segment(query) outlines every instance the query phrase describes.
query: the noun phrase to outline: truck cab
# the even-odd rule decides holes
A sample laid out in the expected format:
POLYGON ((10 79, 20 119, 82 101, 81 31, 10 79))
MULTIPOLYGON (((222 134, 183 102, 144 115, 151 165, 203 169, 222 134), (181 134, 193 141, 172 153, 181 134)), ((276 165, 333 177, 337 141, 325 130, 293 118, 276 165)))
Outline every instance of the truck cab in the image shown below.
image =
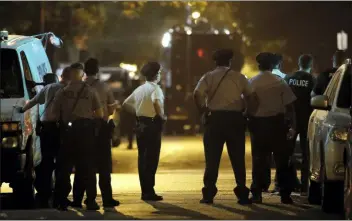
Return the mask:
POLYGON ((44 105, 37 105, 22 114, 18 112, 17 107, 22 107, 40 91, 44 87, 43 79, 45 75, 53 73, 45 49, 45 45, 49 42, 56 46, 60 47, 62 42, 52 33, 47 33, 35 36, 8 35, 7 31, 1 31, 0 35, 1 39, 0 60, 1 71, 0 80, 0 97, 1 101, 0 124, 0 157, 1 161, 0 170, 0 186, 4 183, 9 183, 18 205, 27 207, 33 205, 34 193, 34 187, 33 185, 35 176, 34 167, 40 164, 41 158, 40 143, 39 138, 35 132, 36 123, 39 116, 44 111, 44 105))

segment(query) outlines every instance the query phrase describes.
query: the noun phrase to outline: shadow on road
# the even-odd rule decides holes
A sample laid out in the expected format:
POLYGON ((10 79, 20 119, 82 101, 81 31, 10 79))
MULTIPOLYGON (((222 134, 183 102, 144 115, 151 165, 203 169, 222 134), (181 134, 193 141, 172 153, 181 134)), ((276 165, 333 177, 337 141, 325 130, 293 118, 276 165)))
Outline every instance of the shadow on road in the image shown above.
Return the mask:
POLYGON ((290 220, 295 219, 295 216, 287 215, 283 215, 285 214, 275 212, 271 210, 259 207, 258 206, 254 204, 249 206, 247 206, 253 210, 251 211, 247 211, 240 208, 236 208, 227 206, 222 204, 214 204, 213 207, 231 212, 232 213, 239 214, 244 216, 244 219, 251 220, 259 220, 257 219, 264 220, 276 220, 285 219, 290 220))
POLYGON ((214 220, 214 218, 208 216, 201 213, 183 208, 172 204, 161 202, 150 202, 146 201, 146 203, 147 203, 154 207, 157 211, 152 213, 155 213, 159 215, 163 215, 176 216, 176 217, 181 215, 180 214, 187 219, 206 220, 214 220))

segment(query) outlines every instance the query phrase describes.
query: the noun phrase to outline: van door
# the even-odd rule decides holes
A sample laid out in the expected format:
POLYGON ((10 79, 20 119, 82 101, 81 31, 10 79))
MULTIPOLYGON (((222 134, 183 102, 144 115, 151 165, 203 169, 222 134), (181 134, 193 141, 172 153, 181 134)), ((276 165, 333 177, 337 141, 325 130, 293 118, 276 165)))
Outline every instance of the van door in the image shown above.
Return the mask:
MULTIPOLYGON (((37 86, 33 86, 34 83, 33 72, 29 64, 25 51, 21 50, 20 53, 21 63, 23 71, 24 76, 25 86, 29 99, 32 99, 40 90, 37 86)), ((34 132, 32 142, 33 156, 34 166, 40 165, 39 164, 41 160, 40 141, 39 136, 37 136, 34 132)), ((36 128, 37 120, 39 116, 39 105, 35 105, 34 107, 29 110, 30 111, 30 115, 31 121, 33 128, 36 128)))

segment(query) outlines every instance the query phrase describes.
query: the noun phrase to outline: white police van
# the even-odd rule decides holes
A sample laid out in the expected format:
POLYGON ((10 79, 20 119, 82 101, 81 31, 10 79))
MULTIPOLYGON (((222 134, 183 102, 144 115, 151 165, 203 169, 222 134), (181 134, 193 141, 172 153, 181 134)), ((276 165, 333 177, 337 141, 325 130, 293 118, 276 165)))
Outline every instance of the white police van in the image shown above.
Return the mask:
POLYGON ((37 94, 43 87, 43 80, 52 73, 52 70, 45 49, 48 42, 57 47, 61 47, 62 41, 56 37, 53 33, 46 33, 35 36, 8 35, 7 31, 1 31, 0 34, 0 72, 0 129, 0 187, 2 183, 9 183, 13 191, 16 201, 16 205, 27 207, 33 205, 34 195, 34 177, 35 179, 34 167, 38 165, 41 159, 39 138, 35 133, 36 121, 44 109, 44 105, 38 105, 22 114, 17 111, 16 107, 22 106, 37 94))

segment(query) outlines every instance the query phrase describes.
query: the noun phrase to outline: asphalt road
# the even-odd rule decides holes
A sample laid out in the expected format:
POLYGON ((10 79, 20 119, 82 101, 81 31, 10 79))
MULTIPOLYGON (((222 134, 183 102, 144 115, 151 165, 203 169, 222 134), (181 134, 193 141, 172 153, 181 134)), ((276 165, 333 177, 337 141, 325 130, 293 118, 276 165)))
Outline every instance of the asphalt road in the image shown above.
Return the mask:
MULTIPOLYGON (((167 137, 163 138, 162 143, 160 159, 158 170, 160 172, 167 170, 181 170, 204 169, 205 165, 204 151, 201 135, 196 137, 167 137)), ((133 150, 128 150, 125 141, 118 147, 113 149, 113 172, 118 173, 133 173, 138 171, 137 164, 137 158, 138 152, 135 144, 133 150)), ((223 169, 231 169, 231 164, 225 147, 224 150, 220 167, 223 169)), ((248 136, 246 142, 246 166, 249 170, 251 167, 251 146, 248 136)))
MULTIPOLYGON (((174 137, 164 139, 163 141, 159 167, 156 179, 156 193, 163 195, 165 200, 157 203, 150 203, 140 200, 140 190, 137 169, 137 150, 127 150, 127 146, 124 142, 117 148, 113 148, 113 156, 114 172, 112 182, 114 197, 121 201, 121 205, 112 210, 106 210, 102 209, 96 212, 88 212, 83 209, 79 210, 71 209, 67 212, 60 212, 54 209, 18 210, 7 202, 5 196, 0 202, 3 209, 0 213, 0 219, 199 219, 286 219, 290 220, 297 219, 339 219, 339 215, 330 215, 322 213, 319 208, 307 204, 307 198, 294 195, 295 205, 282 205, 278 196, 270 194, 264 194, 264 204, 259 205, 243 206, 237 204, 233 191, 235 180, 227 154, 224 149, 217 186, 219 191, 212 206, 199 204, 203 179, 204 165, 202 137, 174 137)), ((251 158, 250 143, 247 141, 246 150, 247 178, 247 187, 251 182, 251 158)), ((11 188, 4 184, 1 189, 1 193, 11 192, 11 188)), ((97 200, 100 205, 102 199, 99 195, 97 200)), ((272 179, 274 174, 272 171, 272 179)))

